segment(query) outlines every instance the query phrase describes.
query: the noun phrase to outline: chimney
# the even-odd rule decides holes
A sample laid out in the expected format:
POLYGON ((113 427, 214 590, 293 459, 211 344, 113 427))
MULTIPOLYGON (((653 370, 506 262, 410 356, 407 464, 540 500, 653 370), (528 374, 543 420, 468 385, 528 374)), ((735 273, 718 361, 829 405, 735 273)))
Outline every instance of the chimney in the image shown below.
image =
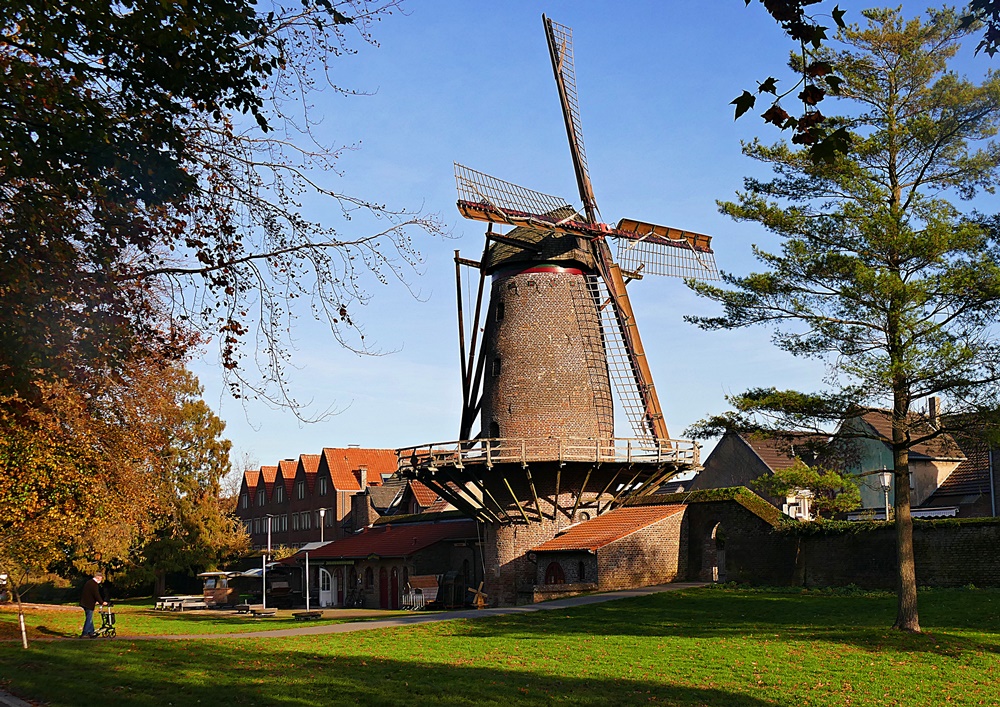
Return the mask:
POLYGON ((930 396, 927 400, 928 414, 929 422, 932 428, 937 429, 939 426, 940 400, 938 396, 930 396))
POLYGON ((361 465, 359 468, 360 482, 360 486, 362 491, 366 490, 368 483, 368 469, 366 465, 361 465))
POLYGON ((368 527, 376 520, 380 517, 371 504, 369 496, 366 491, 361 491, 351 495, 351 520, 350 524, 356 532, 368 527))

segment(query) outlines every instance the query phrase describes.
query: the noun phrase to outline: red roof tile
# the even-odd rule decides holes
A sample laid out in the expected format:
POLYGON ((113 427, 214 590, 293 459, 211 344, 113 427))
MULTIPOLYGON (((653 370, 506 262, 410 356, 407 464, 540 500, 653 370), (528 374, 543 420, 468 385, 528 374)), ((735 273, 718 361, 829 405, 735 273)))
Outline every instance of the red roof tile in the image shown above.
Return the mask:
POLYGON ((291 498, 293 489, 296 472, 296 464, 295 460, 281 460, 278 465, 279 471, 283 480, 288 498, 291 498))
POLYGON ((315 482, 321 459, 321 455, 317 454, 302 454, 299 458, 297 466, 302 468, 307 483, 307 487, 310 493, 314 490, 315 482))
POLYGON ((267 497, 270 498, 277 475, 278 470, 278 466, 262 466, 260 472, 265 485, 267 497))
POLYGON ((573 526, 563 534, 534 548, 535 551, 558 551, 581 550, 594 551, 635 532, 682 511, 684 507, 682 504, 669 504, 620 508, 573 526))
POLYGON ((418 505, 423 508, 427 508, 433 505, 438 499, 438 494, 418 481, 412 479, 409 483, 410 489, 418 505))
POLYGON ((367 449, 351 447, 347 448, 324 448, 321 463, 328 468, 333 488, 340 491, 360 491, 360 466, 367 466, 367 483, 371 486, 379 486, 382 482, 381 475, 394 473, 397 469, 397 463, 395 451, 391 449, 367 449))
POLYGON ((260 477, 260 470, 245 470, 244 475, 244 481, 248 490, 255 491, 260 477))
POLYGON ((374 555, 381 557, 407 557, 438 542, 478 538, 475 520, 458 520, 417 523, 389 524, 371 527, 360 533, 337 540, 310 552, 310 559, 362 559, 374 555))

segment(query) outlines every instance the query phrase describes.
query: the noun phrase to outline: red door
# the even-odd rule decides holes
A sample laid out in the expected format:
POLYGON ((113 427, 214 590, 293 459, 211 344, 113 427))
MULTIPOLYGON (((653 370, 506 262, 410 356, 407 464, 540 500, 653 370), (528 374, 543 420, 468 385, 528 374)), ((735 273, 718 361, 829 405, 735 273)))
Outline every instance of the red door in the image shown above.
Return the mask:
POLYGON ((344 574, 342 569, 337 569, 335 572, 337 597, 336 602, 336 606, 344 606, 344 590, 345 586, 344 581, 344 574))
POLYGON ((398 568, 393 567, 391 571, 390 598, 391 609, 398 609, 400 604, 399 600, 400 596, 399 591, 399 575, 398 568))
POLYGON ((380 569, 379 576, 379 581, 380 601, 379 605, 381 609, 389 609, 389 587, 386 569, 384 567, 380 569))

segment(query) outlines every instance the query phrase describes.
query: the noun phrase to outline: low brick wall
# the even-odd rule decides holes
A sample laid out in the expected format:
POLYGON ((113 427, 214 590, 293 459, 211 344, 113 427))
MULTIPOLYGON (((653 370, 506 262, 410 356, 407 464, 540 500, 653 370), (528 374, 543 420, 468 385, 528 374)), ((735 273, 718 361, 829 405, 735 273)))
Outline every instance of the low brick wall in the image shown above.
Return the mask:
MULTIPOLYGON (((781 581, 787 573, 784 567, 772 567, 774 583, 791 583, 810 587, 856 585, 868 588, 894 588, 896 583, 896 552, 894 527, 882 523, 867 523, 856 528, 844 527, 839 524, 821 532, 797 532, 793 529, 781 529, 774 534, 784 536, 797 551, 795 574, 790 582, 781 581)), ((969 520, 914 521, 914 552, 918 585, 935 587, 978 586, 1000 586, 1000 519, 967 519, 969 520)))

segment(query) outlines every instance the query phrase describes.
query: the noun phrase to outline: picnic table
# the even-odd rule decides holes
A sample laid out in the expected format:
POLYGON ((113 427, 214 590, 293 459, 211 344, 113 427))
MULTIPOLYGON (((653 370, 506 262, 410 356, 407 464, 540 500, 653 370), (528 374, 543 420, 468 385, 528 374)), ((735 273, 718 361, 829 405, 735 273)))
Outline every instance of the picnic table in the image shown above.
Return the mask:
POLYGON ((163 596, 158 598, 154 605, 154 610, 177 611, 183 611, 184 609, 207 608, 207 604, 205 604, 203 595, 175 595, 171 596, 163 596))
POLYGON ((254 607, 249 610, 250 615, 255 618, 266 617, 276 617, 277 608, 266 608, 254 607))
POLYGON ((301 611, 292 613, 293 618, 298 621, 305 621, 322 619, 324 615, 322 611, 301 611))

